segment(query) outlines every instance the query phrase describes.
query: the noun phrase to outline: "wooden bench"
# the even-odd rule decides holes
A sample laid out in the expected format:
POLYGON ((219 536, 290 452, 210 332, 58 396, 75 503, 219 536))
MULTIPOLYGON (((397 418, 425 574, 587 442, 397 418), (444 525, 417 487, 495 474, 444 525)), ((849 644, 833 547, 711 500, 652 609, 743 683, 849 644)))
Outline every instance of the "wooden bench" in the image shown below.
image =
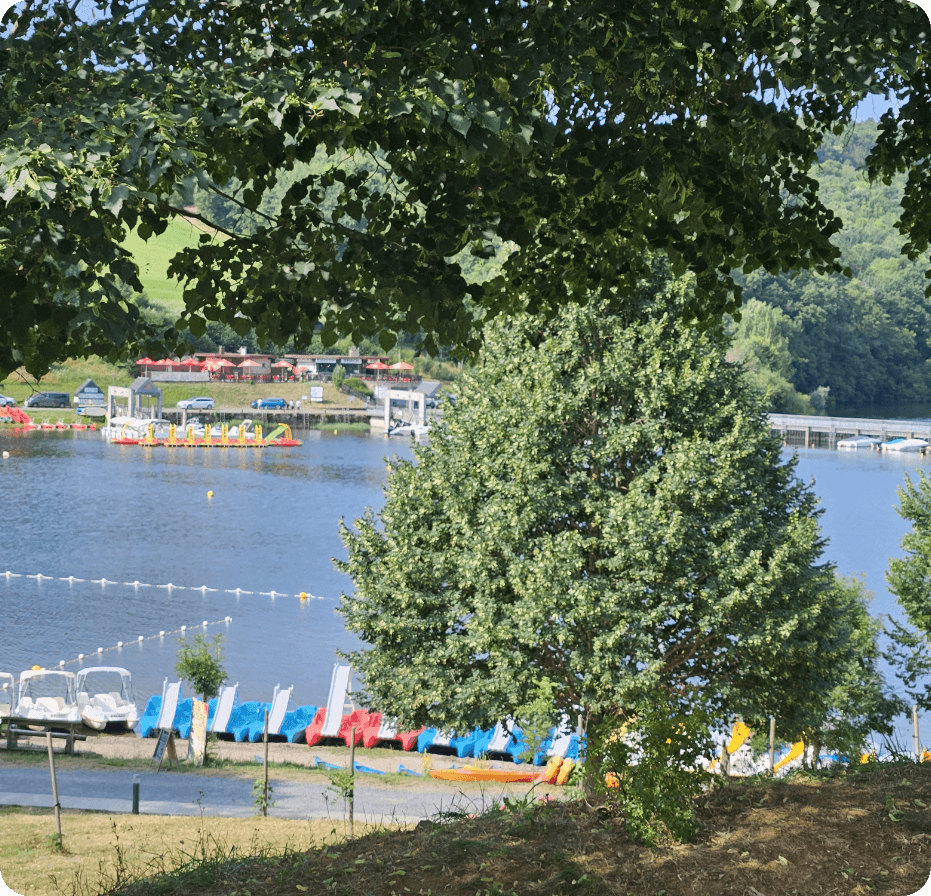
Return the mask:
POLYGON ((37 719, 15 716, 5 717, 6 729, 6 743, 7 749, 16 749, 20 737, 37 737, 46 738, 47 732, 51 730, 52 738, 66 738, 65 753, 74 754, 74 742, 78 740, 83 741, 87 739, 87 735, 79 732, 84 728, 83 721, 55 720, 37 719), (37 727, 41 727, 42 731, 32 730, 37 727))

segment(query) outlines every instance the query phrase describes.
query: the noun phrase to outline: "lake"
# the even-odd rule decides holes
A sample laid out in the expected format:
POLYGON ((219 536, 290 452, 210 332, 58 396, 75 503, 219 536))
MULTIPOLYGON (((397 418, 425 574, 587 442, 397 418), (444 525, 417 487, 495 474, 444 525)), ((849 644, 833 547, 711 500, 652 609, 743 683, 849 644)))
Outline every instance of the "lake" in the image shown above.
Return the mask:
POLYGON ((231 682, 239 682, 241 698, 270 700, 275 685, 292 686, 297 704, 325 702, 337 650, 356 647, 335 611, 338 595, 352 583, 333 568, 329 558, 344 554, 338 532, 339 519, 354 520, 369 506, 381 506, 386 454, 411 457, 410 443, 362 434, 302 433, 303 446, 289 449, 152 449, 106 444, 97 432, 17 433, 0 430, 0 449, 12 455, 0 463, 0 485, 6 521, 0 558, 0 671, 18 672, 35 664, 77 671, 83 665, 120 665, 131 670, 138 699, 160 692, 164 678, 173 674, 179 626, 224 636, 225 667, 231 682), (79 653, 95 656, 78 664, 79 653), (200 627, 230 617, 232 622, 200 627), (6 570, 23 577, 5 577, 6 570))
MULTIPOLYGON (((6 518, 0 556, 0 671, 18 672, 35 664, 77 670, 83 665, 120 665, 131 669, 139 699, 160 692, 164 678, 173 676, 179 626, 224 636, 225 665, 230 682, 239 682, 242 699, 270 700, 275 685, 294 686, 297 704, 325 702, 336 651, 357 646, 335 612, 339 593, 352 583, 333 568, 330 558, 344 555, 337 528, 340 517, 352 522, 368 506, 382 506, 386 455, 412 456, 409 442, 364 434, 305 432, 300 448, 253 450, 164 450, 106 444, 97 433, 16 433, 0 429, 0 448, 12 456, 0 462, 0 481, 6 518)), ((862 574, 875 596, 872 612, 897 614, 897 604, 885 587, 884 572, 909 525, 896 514, 897 490, 908 475, 931 466, 931 457, 806 449, 798 451, 798 474, 807 481, 813 478, 824 512, 821 523, 828 542, 824 556, 845 575, 862 574)))

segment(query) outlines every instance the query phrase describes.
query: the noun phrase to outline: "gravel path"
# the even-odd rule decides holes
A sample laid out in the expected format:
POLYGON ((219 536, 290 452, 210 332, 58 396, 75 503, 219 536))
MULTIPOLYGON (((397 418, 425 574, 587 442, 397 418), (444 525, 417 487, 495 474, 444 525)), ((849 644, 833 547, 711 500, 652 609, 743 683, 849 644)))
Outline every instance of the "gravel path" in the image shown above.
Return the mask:
MULTIPOLYGON (((265 745, 218 741, 209 747, 215 757, 253 764, 231 769, 194 769, 184 763, 169 768, 166 761, 158 773, 151 762, 156 740, 104 735, 77 744, 74 758, 55 752, 60 805, 64 808, 130 813, 134 778, 139 777, 141 814, 244 816, 255 814, 252 782, 262 777, 261 759, 265 745)), ((475 812, 503 798, 527 793, 529 785, 461 785, 420 776, 384 782, 377 775, 360 773, 356 775, 355 816, 358 820, 415 822, 451 810, 475 812)), ((272 816, 295 818, 343 818, 343 799, 330 790, 330 778, 313 767, 317 758, 347 768, 350 754, 346 748, 326 747, 309 748, 302 744, 271 743, 269 749, 272 816)), ((38 745, 28 751, 0 751, 0 805, 51 807, 53 803, 46 753, 38 745)), ((400 764, 420 772, 423 758, 417 753, 358 749, 356 762, 379 771, 397 773, 400 764)), ((470 762, 452 757, 432 756, 433 767, 445 768, 470 762)), ((187 755, 187 741, 178 741, 178 756, 187 755)), ((540 796, 553 788, 536 789, 540 796)), ((504 767, 511 763, 492 763, 504 767)))

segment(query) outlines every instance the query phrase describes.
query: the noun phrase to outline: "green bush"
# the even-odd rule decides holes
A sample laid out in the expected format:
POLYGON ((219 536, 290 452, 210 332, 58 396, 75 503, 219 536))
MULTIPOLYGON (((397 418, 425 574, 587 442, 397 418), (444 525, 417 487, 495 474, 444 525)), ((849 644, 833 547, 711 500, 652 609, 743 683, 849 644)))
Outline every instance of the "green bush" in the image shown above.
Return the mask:
POLYGON ((343 383, 343 385, 356 392, 366 395, 370 397, 374 394, 367 384, 361 379, 357 377, 353 377, 346 379, 343 383))
POLYGON ((712 776, 701 768, 704 760, 713 755, 714 745, 711 735, 712 715, 699 709, 681 706, 655 697, 642 703, 635 713, 605 721, 592 733, 588 760, 596 760, 589 771, 591 785, 605 795, 607 802, 625 816, 628 834, 650 846, 668 840, 689 841, 701 830, 693 807, 696 799, 712 776))
POLYGON ((332 384, 336 389, 340 389, 346 377, 346 369, 340 364, 336 364, 332 373, 332 384))

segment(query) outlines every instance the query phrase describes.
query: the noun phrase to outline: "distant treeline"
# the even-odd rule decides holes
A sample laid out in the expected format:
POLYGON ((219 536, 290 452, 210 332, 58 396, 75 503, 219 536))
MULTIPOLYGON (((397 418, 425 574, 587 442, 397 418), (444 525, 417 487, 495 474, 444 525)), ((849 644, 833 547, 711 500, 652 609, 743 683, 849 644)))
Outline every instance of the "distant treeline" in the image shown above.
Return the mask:
POLYGON ((822 148, 820 169, 812 172, 821 183, 826 203, 843 219, 844 229, 834 238, 853 277, 808 275, 776 277, 760 272, 741 278, 745 288, 741 322, 734 324, 735 340, 732 356, 746 361, 750 377, 769 394, 773 411, 796 412, 843 410, 845 405, 931 400, 931 301, 925 297, 927 260, 911 261, 900 253, 903 239, 894 227, 905 177, 896 178, 890 185, 869 184, 863 172, 864 161, 877 136, 874 121, 858 124, 853 131, 832 138, 822 148))

